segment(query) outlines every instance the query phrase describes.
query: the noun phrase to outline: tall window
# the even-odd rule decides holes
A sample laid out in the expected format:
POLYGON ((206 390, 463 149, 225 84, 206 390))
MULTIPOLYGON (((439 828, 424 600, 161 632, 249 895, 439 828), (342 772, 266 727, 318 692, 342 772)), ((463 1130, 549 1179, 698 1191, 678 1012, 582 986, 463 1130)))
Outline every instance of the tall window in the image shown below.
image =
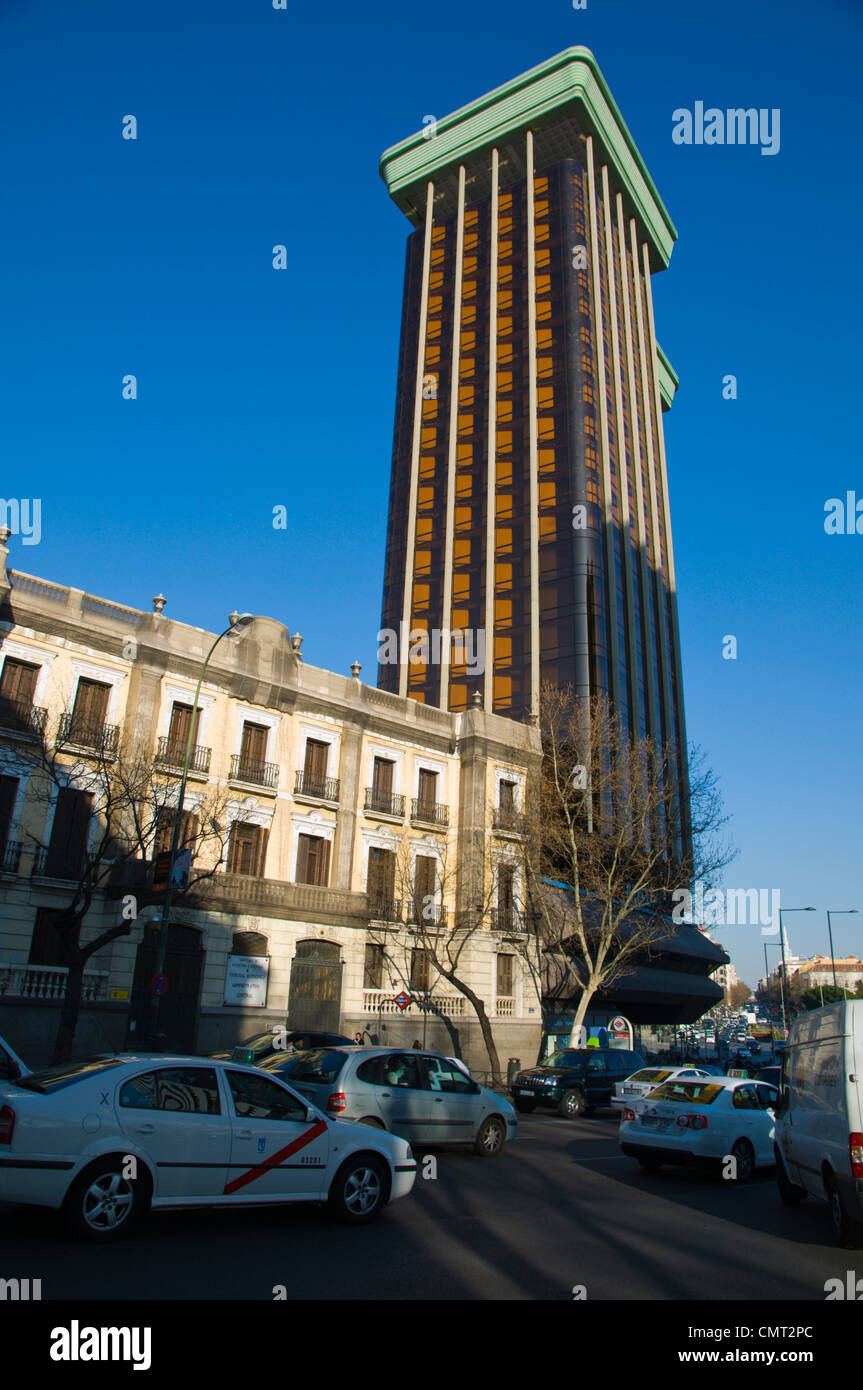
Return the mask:
POLYGON ((298 838, 298 847, 296 877, 296 882, 321 886, 326 886, 328 882, 330 847, 329 839, 301 833, 298 838))
POLYGON ((46 862, 46 875, 55 877, 78 878, 84 865, 88 833, 92 818, 93 795, 73 788, 63 787, 59 791, 46 862))
POLYGON ((307 738, 305 749, 303 789, 310 795, 324 797, 326 790, 326 784, 329 750, 329 745, 323 741, 307 738))
POLYGON ((365 950, 363 988, 367 990, 381 990, 383 982, 384 946, 373 943, 366 943, 365 950))
MULTIPOLYGON (((168 746, 171 753, 184 756, 192 719, 193 706, 180 702, 174 701, 172 706, 168 738, 168 746)), ((194 733, 192 740, 193 746, 197 744, 201 714, 200 706, 195 712, 194 733)))
POLYGON ((411 951, 410 988, 425 992, 430 989, 430 954, 426 949, 416 948, 411 951))
POLYGON ((395 880, 395 854, 391 851, 373 847, 369 849, 367 890, 370 908, 374 910, 393 911, 395 880))
POLYGON ((388 811, 392 808, 394 761, 375 756, 373 766, 372 787, 373 809, 388 811))
POLYGON ((7 843, 18 790, 19 778, 3 775, 0 779, 0 864, 7 843))
POLYGON ((240 756, 241 764, 254 766, 266 761, 267 746, 269 729, 264 726, 245 721, 243 727, 240 756))
POLYGON ((70 741, 89 745, 99 742, 102 729, 107 717, 108 701, 111 689, 109 684, 80 677, 78 683, 69 732, 70 741))
POLYGON ((232 823, 228 849, 227 872, 263 878, 268 832, 263 827, 236 820, 232 823))
POLYGON ((30 664, 8 657, 4 661, 0 682, 0 716, 14 719, 25 715, 33 707, 36 682, 40 668, 37 664, 30 664))
POLYGON ((434 899, 435 895, 437 862, 434 857, 418 855, 415 862, 414 873, 414 921, 429 925, 434 924, 436 917, 434 899))
MULTIPOLYGON (((154 856, 170 851, 174 823, 176 818, 175 808, 163 807, 157 811, 156 828, 153 849, 154 856)), ((179 843, 180 848, 192 847, 194 852, 199 832, 199 818, 194 812, 184 809, 181 814, 181 821, 179 843)))
POLYGON ((499 784, 499 808, 501 811, 511 813, 515 811, 515 792, 516 784, 511 781, 501 781, 499 784))
POLYGON ((506 865, 499 865, 497 877, 497 902, 498 926, 503 929, 511 928, 514 924, 514 869, 506 865))
POLYGON ((514 956, 510 954, 499 954, 496 959, 497 963, 497 995, 501 997, 512 997, 514 993, 514 956))
POLYGON ((62 909, 46 907, 42 907, 37 910, 28 960, 28 964, 50 967, 64 967, 69 964, 68 955, 64 940, 55 928, 55 923, 62 913, 62 909))
POLYGON ((437 786, 438 776, 436 772, 420 768, 418 780, 418 801, 420 810, 427 809, 432 812, 437 801, 437 786))

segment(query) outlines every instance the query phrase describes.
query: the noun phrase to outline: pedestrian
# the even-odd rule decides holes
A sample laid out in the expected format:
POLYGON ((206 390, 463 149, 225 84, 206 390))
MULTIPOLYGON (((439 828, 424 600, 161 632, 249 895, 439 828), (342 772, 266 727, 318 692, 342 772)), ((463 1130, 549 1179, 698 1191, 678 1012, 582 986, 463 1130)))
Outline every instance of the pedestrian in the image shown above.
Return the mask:
POLYGON ((415 1039, 412 1045, 412 1049, 417 1050, 422 1050, 422 1046, 421 1042, 417 1039, 415 1039))

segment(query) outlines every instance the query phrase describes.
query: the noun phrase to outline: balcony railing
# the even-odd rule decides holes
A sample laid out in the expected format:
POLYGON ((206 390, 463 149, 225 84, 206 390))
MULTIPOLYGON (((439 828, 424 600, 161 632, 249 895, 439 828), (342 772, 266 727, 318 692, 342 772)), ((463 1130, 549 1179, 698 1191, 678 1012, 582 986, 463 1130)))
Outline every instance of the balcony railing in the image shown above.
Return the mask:
POLYGON ((368 1015, 394 1016, 404 1014, 416 1017, 422 1014, 424 1002, 428 1012, 443 1015, 450 1018, 461 1018, 467 1015, 467 1001, 463 995, 445 995, 432 993, 426 998, 420 993, 405 1010, 401 1010, 394 1000, 401 988, 397 987, 389 991, 365 989, 363 993, 363 1012, 368 1015))
POLYGON ((5 845, 2 852, 2 859, 0 859, 0 866, 3 872, 15 874, 18 873, 21 856, 24 846, 21 842, 13 841, 8 841, 5 845))
MULTIPOLYGON (((9 965, 0 963, 0 997, 62 1001, 66 993, 68 970, 63 967, 54 967, 31 965, 9 965)), ((84 971, 82 987, 82 1000, 86 1003, 107 999, 109 971, 84 971)))
POLYGON ((32 872, 34 877, 41 876, 76 882, 80 879, 84 866, 83 856, 76 859, 68 856, 61 856, 55 852, 53 855, 50 847, 41 846, 36 849, 32 872))
POLYGON ((525 921, 523 913, 514 907, 492 909, 490 915, 493 928, 498 931, 521 932, 525 930, 525 921))
POLYGON ((340 789, 340 783, 339 779, 323 777, 307 773, 298 769, 295 773, 295 794, 323 800, 338 802, 340 789))
POLYGON ((515 1015, 515 997, 503 996, 498 995, 495 1002, 495 1016, 502 1018, 513 1018, 515 1015))
POLYGON ((13 700, 3 697, 0 701, 0 727, 6 730, 20 733, 33 737, 37 737, 44 732, 47 718, 47 709, 34 706, 25 702, 13 700))
POLYGON ((106 723, 67 713, 60 716, 57 741, 58 747, 69 746, 97 753, 102 756, 115 756, 119 740, 119 727, 106 723))
POLYGON ((499 807, 494 809, 493 818, 493 826, 496 831, 521 835, 525 834, 525 817, 522 813, 513 809, 499 807))
POLYGON ((411 820, 427 823, 446 826, 449 822, 449 809, 448 805, 434 803, 414 798, 412 799, 411 820))
POLYGON ((364 809, 368 812, 404 818, 405 802, 404 796, 381 792, 374 788, 366 788, 365 795, 364 809))
POLYGON ((436 904, 430 904, 426 906, 421 902, 409 902, 407 912, 407 921, 409 925, 434 926, 445 926, 447 918, 447 910, 445 906, 436 904))
POLYGON ((373 920, 400 924, 403 920, 403 904, 401 900, 397 900, 385 895, 368 895, 368 915, 373 920))
POLYGON ((279 767, 275 764, 245 757, 241 754, 232 755, 230 775, 231 780, 238 781, 274 790, 278 787, 279 767))
MULTIPOLYGON (((170 735, 159 737, 155 762, 162 766, 181 771, 185 761, 186 746, 184 742, 170 739, 170 735)), ((207 774, 209 770, 212 750, 207 746, 193 745, 188 770, 193 773, 207 774)))

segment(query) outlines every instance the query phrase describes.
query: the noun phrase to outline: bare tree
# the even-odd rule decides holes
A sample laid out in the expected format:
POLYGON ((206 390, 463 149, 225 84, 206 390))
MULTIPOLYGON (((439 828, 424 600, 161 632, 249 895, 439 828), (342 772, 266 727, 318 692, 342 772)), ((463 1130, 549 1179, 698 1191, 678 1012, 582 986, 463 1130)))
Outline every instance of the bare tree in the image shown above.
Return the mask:
POLYGON ((580 992, 569 1042, 575 1045, 592 998, 654 956, 669 933, 667 914, 674 890, 689 889, 695 878, 708 882, 734 857, 720 836, 725 820, 716 779, 697 748, 689 774, 690 841, 685 800, 675 754, 646 737, 633 737, 604 695, 585 699, 546 683, 541 698, 542 765, 528 792, 526 822, 526 879, 530 933, 525 954, 545 1003, 580 992))
POLYGON ((372 941, 383 950, 384 960, 406 992, 420 996, 425 1007, 444 1022, 457 1048, 457 1034, 445 1012, 434 1003, 433 976, 443 979, 468 1001, 477 1019, 493 1075, 501 1077, 500 1061, 485 1000, 467 980, 470 948, 488 941, 495 887, 491 873, 477 848, 463 849, 459 866, 454 864, 449 845, 442 844, 435 850, 435 885, 419 884, 409 842, 403 842, 396 855, 394 883, 399 905, 396 911, 406 915, 410 937, 393 940, 391 933, 382 930, 372 941), (421 952, 429 973, 428 986, 414 977, 413 951, 421 952), (455 911, 445 905, 457 903, 455 911))
MULTIPOLYGON (((145 744, 128 741, 115 747, 98 729, 76 729, 75 720, 61 717, 59 737, 52 742, 44 733, 27 755, 32 768, 23 831, 40 857, 42 870, 68 882, 68 899, 53 923, 67 977, 52 1061, 63 1062, 71 1055, 81 1007, 84 971, 90 958, 116 938, 130 933, 138 908, 136 891, 147 891, 145 866, 159 831, 174 824, 177 778, 158 768, 145 744), (56 807, 62 793, 77 794, 65 824, 68 832, 62 841, 54 834, 51 846, 44 846, 33 827, 56 807), (81 938, 84 921, 96 901, 118 900, 118 919, 84 942, 81 938)), ((183 844, 191 853, 192 866, 186 891, 215 872, 224 856, 226 841, 225 795, 219 789, 206 792, 192 813, 184 811, 183 844)))

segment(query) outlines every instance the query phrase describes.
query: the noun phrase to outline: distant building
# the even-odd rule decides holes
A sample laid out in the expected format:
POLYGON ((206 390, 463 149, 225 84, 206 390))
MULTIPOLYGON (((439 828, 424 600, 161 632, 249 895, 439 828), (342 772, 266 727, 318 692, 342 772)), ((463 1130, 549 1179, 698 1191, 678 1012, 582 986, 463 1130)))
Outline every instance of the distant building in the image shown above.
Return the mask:
POLYGON ((815 988, 833 985, 835 967, 835 976, 838 989, 846 988, 852 994, 863 979, 863 960, 854 956, 836 959, 832 963, 830 958, 821 955, 817 955, 811 959, 800 961, 789 967, 789 976, 795 986, 801 989, 815 988))

